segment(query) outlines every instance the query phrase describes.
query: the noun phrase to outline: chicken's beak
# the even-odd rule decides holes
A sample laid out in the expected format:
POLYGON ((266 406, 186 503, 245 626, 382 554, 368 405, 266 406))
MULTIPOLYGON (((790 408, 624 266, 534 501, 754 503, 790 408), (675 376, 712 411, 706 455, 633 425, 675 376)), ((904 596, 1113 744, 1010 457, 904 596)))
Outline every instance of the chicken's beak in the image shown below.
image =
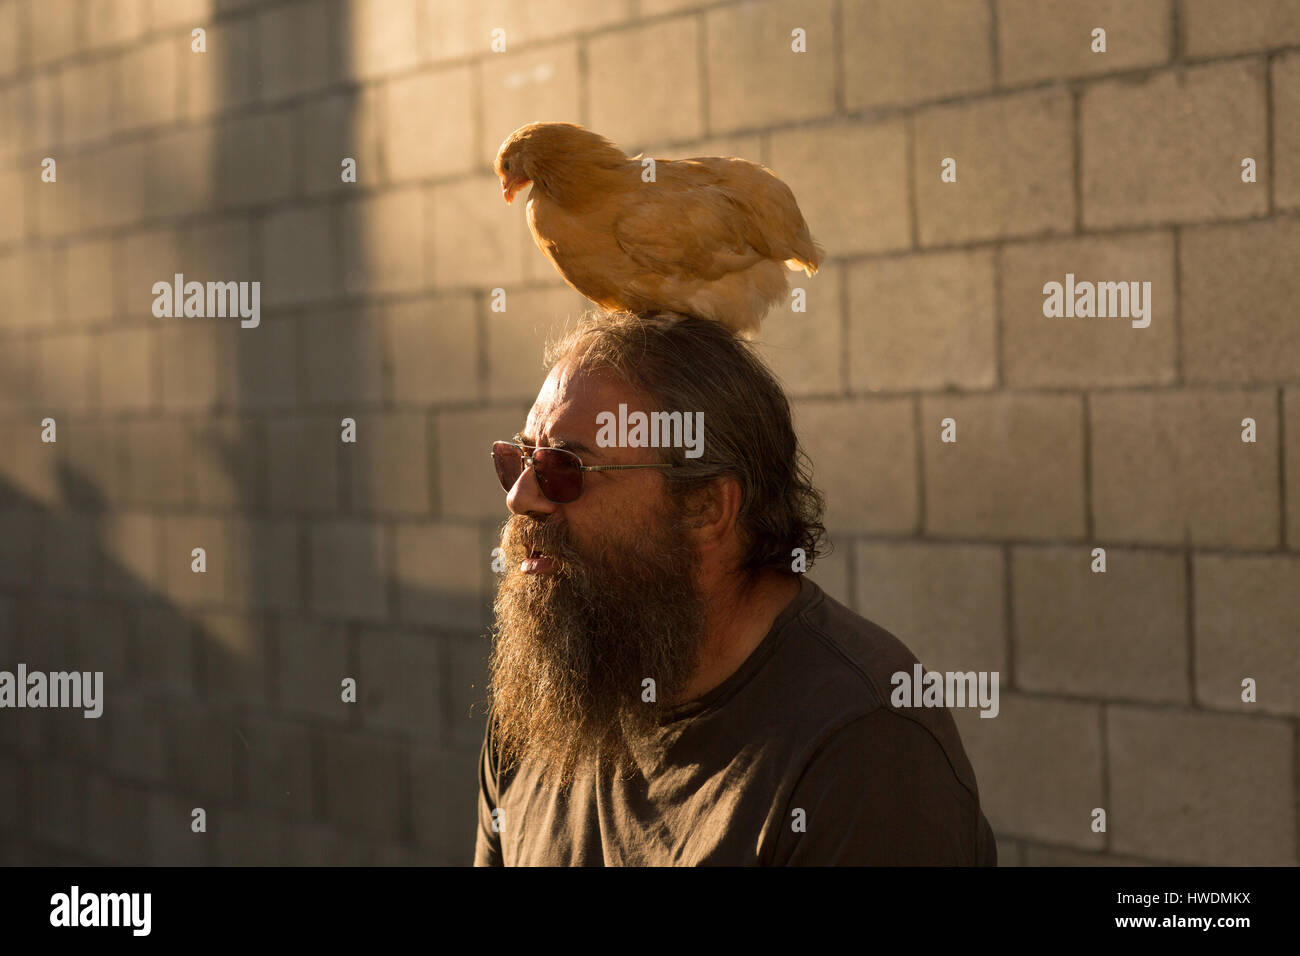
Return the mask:
POLYGON ((502 193, 506 203, 511 204, 516 193, 531 181, 527 179, 521 179, 502 177, 502 193))

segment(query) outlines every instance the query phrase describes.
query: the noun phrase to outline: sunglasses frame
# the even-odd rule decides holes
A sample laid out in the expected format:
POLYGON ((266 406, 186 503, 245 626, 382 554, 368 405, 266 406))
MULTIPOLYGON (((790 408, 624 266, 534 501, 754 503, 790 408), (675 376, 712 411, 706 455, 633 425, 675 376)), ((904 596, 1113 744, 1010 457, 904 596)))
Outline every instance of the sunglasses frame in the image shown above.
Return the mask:
MULTIPOLYGON (((547 494, 541 480, 537 480, 539 489, 547 500, 557 504, 568 504, 577 501, 585 490, 585 481, 582 474, 589 471, 610 471, 652 468, 666 469, 679 467, 678 463, 661 463, 593 466, 584 464, 577 453, 563 447, 526 445, 519 442, 506 440, 493 441, 493 449, 490 453, 495 468, 496 454, 495 449, 497 445, 508 445, 519 450, 523 464, 520 474, 520 478, 532 465, 535 471, 534 455, 528 452, 542 450, 563 454, 576 460, 579 471, 579 485, 577 493, 573 498, 566 501, 558 501, 547 494)), ((507 493, 511 490, 506 488, 507 493)))

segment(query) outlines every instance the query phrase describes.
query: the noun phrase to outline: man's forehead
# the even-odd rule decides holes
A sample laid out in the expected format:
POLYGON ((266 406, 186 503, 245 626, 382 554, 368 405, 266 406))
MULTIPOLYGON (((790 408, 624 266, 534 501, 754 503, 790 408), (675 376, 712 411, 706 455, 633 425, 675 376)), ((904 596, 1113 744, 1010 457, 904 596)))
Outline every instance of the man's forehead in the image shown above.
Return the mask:
POLYGON ((630 387, 607 374, 571 369, 562 362, 548 375, 528 416, 524 435, 535 443, 541 438, 565 438, 593 445, 597 429, 596 416, 603 411, 617 411, 619 403, 628 403, 630 408, 636 404, 635 394, 630 387))

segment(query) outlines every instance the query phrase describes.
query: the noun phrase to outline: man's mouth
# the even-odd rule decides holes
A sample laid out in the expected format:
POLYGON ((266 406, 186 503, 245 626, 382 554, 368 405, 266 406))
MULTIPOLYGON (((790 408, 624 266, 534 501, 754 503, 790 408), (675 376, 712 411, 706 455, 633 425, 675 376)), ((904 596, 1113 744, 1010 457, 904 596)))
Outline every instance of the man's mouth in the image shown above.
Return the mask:
POLYGON ((535 548, 521 564, 520 571, 527 574, 543 574, 552 573, 557 568, 557 563, 554 558, 535 548))

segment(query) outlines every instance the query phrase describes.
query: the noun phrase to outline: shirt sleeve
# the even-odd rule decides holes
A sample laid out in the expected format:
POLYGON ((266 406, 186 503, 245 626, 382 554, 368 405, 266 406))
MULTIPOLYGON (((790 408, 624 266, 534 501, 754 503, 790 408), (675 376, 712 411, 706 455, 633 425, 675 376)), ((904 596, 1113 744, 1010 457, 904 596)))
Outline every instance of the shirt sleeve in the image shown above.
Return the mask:
POLYGON ((474 866, 503 866, 500 842, 500 833, 493 830, 492 811, 498 807, 498 776, 496 766, 495 747, 492 738, 492 719, 489 715, 480 754, 479 767, 478 821, 474 866))
POLYGON ((774 862, 779 865, 996 865, 996 847, 975 795, 958 780, 941 745, 925 726, 888 708, 879 708, 840 727, 814 755, 793 788, 777 840, 774 862))

